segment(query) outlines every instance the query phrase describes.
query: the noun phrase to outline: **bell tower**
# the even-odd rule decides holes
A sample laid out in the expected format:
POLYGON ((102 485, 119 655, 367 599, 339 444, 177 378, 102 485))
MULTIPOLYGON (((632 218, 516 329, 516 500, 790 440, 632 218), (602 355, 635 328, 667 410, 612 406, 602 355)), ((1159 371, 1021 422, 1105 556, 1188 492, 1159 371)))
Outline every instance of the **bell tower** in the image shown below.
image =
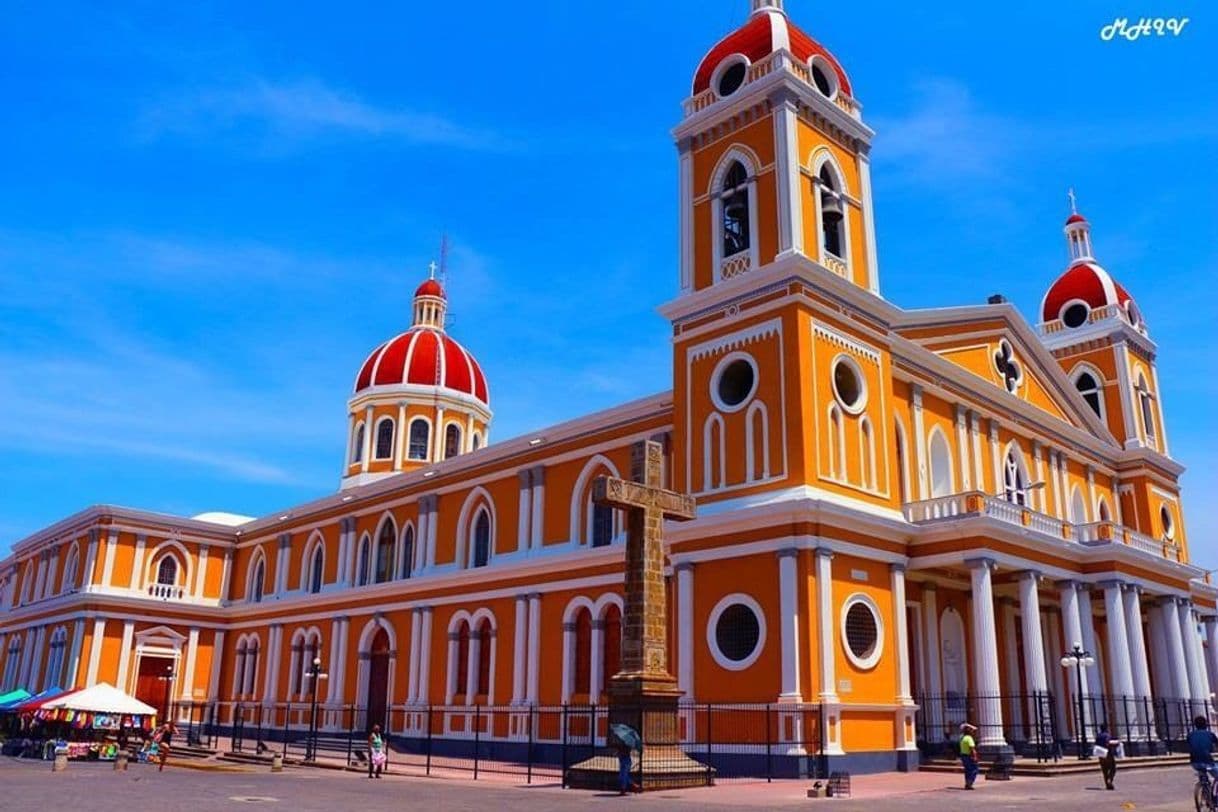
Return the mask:
POLYGON ((754 272, 776 260, 800 256, 874 294, 879 295, 869 160, 872 131, 865 126, 847 74, 834 55, 789 21, 781 0, 751 0, 751 11, 743 25, 710 48, 695 71, 691 95, 683 104, 683 121, 674 130, 679 154, 681 254, 681 292, 696 292, 754 272))

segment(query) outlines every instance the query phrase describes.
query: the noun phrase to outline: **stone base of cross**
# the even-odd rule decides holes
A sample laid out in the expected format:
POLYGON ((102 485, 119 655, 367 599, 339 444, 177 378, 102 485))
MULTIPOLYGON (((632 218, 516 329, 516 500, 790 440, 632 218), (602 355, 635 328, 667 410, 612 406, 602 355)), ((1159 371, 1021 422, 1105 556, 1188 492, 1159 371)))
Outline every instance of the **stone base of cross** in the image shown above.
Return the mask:
MULTIPOLYGON (((714 770, 688 757, 680 747, 679 702, 681 691, 668 669, 668 627, 667 594, 664 575, 663 520, 689 520, 697 515, 694 498, 662 488, 663 454, 661 444, 647 440, 632 447, 632 481, 601 476, 593 483, 593 502, 622 510, 626 515, 625 587, 620 671, 609 681, 609 724, 625 724, 639 733, 643 744, 641 757, 636 755, 634 780, 644 790, 707 785, 713 781, 714 770)), ((599 756, 571 767, 566 784, 578 788, 617 789, 617 762, 612 756, 599 756)))

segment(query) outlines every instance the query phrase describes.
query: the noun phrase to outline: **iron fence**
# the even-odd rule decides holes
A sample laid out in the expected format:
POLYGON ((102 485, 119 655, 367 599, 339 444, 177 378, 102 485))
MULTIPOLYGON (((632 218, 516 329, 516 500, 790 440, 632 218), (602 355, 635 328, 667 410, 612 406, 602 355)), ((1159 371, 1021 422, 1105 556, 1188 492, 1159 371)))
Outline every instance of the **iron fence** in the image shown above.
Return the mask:
MULTIPOLYGON (((280 753, 293 760, 329 759, 355 768, 369 764, 367 736, 372 723, 381 724, 387 747, 387 770, 428 775, 449 774, 467 777, 509 776, 528 784, 539 782, 565 784, 571 769, 592 758, 613 755, 608 705, 394 705, 381 712, 354 705, 319 705, 316 735, 310 733, 311 709, 310 703, 186 702, 173 708, 173 713, 201 745, 245 755, 280 753)), ((818 704, 745 704, 691 703, 680 704, 672 717, 674 745, 653 749, 637 769, 673 769, 664 759, 680 760, 687 770, 703 770, 708 780, 768 780, 809 776, 828 777, 828 766, 822 751, 823 719, 818 704)), ((632 716, 630 709, 614 708, 615 722, 632 716)), ((638 726, 650 724, 635 710, 638 726)))
POLYGON ((955 758, 961 724, 968 723, 978 728, 975 738, 984 754, 990 742, 1001 741, 1012 746, 1021 755, 1035 758, 1038 762, 1055 761, 1061 757, 1061 743, 1057 733, 1059 721, 1053 695, 1048 692, 1033 692, 1025 694, 1008 694, 986 695, 967 694, 921 695, 916 698, 917 706, 916 721, 919 749, 929 757, 943 756, 955 758))

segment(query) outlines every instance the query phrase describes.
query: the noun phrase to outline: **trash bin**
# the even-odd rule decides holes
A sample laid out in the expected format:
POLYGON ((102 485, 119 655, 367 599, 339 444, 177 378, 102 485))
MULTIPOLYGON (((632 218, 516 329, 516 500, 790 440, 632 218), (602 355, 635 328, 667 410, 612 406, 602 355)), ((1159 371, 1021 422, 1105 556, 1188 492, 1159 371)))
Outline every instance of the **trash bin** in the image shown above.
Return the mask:
POLYGON ((56 746, 54 750, 54 757, 52 769, 53 772, 65 771, 68 763, 68 748, 65 746, 56 746))
POLYGON ((127 771, 129 756, 126 750, 120 750, 117 754, 114 761, 114 771, 127 771))
POLYGON ((274 772, 283 772, 283 755, 279 753, 272 754, 271 771, 274 772))

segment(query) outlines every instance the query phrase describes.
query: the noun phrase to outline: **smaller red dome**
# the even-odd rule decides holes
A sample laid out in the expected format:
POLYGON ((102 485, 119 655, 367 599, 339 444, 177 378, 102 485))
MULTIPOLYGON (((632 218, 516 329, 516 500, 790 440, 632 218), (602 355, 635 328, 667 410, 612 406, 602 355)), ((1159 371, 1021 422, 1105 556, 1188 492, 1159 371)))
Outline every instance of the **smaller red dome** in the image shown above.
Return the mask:
POLYGON ((1070 302, 1083 301, 1091 310, 1114 304, 1126 305, 1131 299, 1127 291, 1109 275, 1107 271, 1095 262, 1084 261, 1075 263, 1052 284, 1042 302, 1042 322, 1049 322, 1061 318, 1063 311, 1070 302))
POLYGON ((1076 223, 1083 222, 1087 222, 1085 218, 1080 213, 1079 215, 1077 212, 1070 215, 1066 221, 1066 226, 1076 223))
POLYGON ((426 296, 431 296, 445 298, 445 293, 443 288, 438 281, 429 278, 419 285, 415 292, 415 297, 426 296))

